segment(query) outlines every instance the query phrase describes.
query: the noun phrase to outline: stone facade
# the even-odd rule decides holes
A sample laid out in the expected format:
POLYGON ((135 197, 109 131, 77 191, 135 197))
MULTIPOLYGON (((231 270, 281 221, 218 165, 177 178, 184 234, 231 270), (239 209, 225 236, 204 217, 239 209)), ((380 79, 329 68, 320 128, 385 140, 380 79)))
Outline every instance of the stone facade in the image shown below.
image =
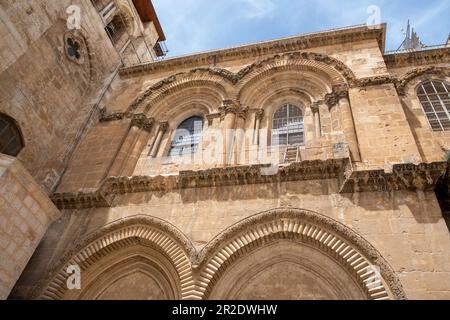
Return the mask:
POLYGON ((11 294, 10 298, 56 299, 450 299, 450 236, 440 204, 448 202, 448 154, 450 131, 432 131, 415 91, 420 83, 432 79, 450 83, 450 47, 390 55, 384 54, 385 24, 375 28, 357 27, 317 33, 121 68, 98 104, 104 107, 84 131, 51 198, 63 215, 51 225, 11 294), (303 116, 304 144, 274 147, 274 113, 285 104, 299 105, 303 116), (180 124, 194 116, 203 120, 196 152, 169 158, 180 124), (78 266, 81 272, 81 289, 69 290, 70 266, 78 266))
POLYGON ((61 216, 60 212, 54 205, 40 187, 17 159, 0 154, 0 249, 0 299, 6 299, 16 282, 28 263, 30 258, 46 232, 49 226, 53 221, 61 216))

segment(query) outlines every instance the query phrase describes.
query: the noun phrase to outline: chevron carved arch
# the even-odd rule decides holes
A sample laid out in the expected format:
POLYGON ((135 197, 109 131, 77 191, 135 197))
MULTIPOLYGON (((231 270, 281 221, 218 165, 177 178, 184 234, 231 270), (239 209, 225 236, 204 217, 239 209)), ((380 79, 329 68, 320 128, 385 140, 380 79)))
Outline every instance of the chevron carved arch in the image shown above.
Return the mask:
POLYGON ((59 262, 56 269, 51 273, 42 291, 34 296, 41 299, 50 300, 63 299, 67 288, 66 282, 69 276, 66 271, 67 267, 71 265, 78 265, 82 272, 93 266, 102 258, 115 251, 136 245, 148 245, 162 254, 170 261, 177 273, 180 293, 182 299, 196 299, 191 264, 192 256, 195 255, 195 250, 191 242, 185 237, 183 233, 167 222, 153 217, 145 216, 136 216, 114 222, 89 235, 73 247, 59 262))
POLYGON ((414 79, 427 75, 435 75, 443 78, 450 77, 450 67, 440 67, 430 66, 432 67, 418 68, 408 72, 396 81, 396 85, 398 93, 402 96, 406 95, 406 90, 408 86, 414 79))
POLYGON ((227 98, 230 93, 235 92, 247 82, 258 74, 280 64, 299 66, 304 66, 296 69, 301 70, 307 70, 317 72, 327 76, 333 85, 352 84, 356 82, 356 78, 353 72, 342 62, 329 56, 322 54, 307 52, 295 52, 275 56, 252 64, 245 67, 236 73, 224 69, 213 67, 196 68, 188 72, 179 73, 166 78, 151 86, 135 99, 128 109, 128 112, 133 111, 146 102, 148 108, 152 101, 157 101, 171 92, 178 90, 187 86, 195 86, 195 81, 200 81, 197 83, 203 83, 207 82, 221 90, 227 98))
POLYGON ((275 209, 251 217, 231 227, 208 244, 200 253, 198 257, 198 293, 203 299, 207 299, 215 285, 227 269, 233 264, 254 250, 279 239, 287 239, 302 243, 306 243, 331 256, 351 273, 366 294, 368 299, 378 300, 391 299, 407 299, 398 278, 393 270, 377 250, 364 239, 353 231, 342 224, 328 217, 309 211, 297 209, 275 209), (381 278, 374 286, 374 279, 381 278), (375 272, 379 268, 379 275, 375 272))

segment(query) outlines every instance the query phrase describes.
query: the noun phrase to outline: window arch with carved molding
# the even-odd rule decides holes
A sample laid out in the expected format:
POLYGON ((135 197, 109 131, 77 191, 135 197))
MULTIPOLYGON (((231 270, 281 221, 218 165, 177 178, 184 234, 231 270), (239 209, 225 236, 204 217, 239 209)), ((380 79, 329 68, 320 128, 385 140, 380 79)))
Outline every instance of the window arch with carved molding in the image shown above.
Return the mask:
POLYGON ((191 155, 196 153, 201 137, 203 129, 204 122, 202 118, 198 116, 194 116, 187 119, 182 122, 178 127, 175 132, 174 138, 173 138, 169 155, 172 156, 178 156, 191 155))
POLYGON ((302 109, 292 104, 287 103, 280 107, 274 114, 272 124, 272 145, 300 146, 305 144, 304 119, 304 114, 302 109))
POLYGON ((0 113, 0 152, 12 156, 17 156, 24 146, 24 144, 21 132, 15 120, 8 116, 4 114, 0 113))
POLYGON ((443 81, 433 80, 431 81, 427 81, 420 84, 417 90, 417 95, 421 103, 424 112, 433 131, 450 131, 450 85, 443 81))

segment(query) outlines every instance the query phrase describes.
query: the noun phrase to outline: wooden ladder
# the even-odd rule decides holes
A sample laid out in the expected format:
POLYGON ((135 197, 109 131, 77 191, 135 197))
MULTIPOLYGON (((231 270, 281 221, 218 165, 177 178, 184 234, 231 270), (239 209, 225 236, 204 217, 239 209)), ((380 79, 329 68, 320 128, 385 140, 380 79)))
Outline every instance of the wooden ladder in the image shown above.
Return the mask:
POLYGON ((283 162, 285 163, 283 164, 298 162, 300 161, 300 147, 296 146, 288 146, 285 151, 284 158, 283 162))

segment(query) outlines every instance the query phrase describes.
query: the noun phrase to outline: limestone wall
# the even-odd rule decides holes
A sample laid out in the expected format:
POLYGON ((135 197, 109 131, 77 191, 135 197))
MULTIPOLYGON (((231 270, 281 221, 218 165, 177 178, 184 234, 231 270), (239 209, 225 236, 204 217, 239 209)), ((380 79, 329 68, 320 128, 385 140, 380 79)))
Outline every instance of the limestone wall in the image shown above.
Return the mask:
POLYGON ((104 31, 101 20, 90 1, 36 1, 3 1, 0 5, 0 36, 2 43, 0 50, 0 112, 6 113, 18 122, 25 140, 25 147, 20 154, 19 158, 35 179, 49 192, 55 186, 64 169, 65 161, 77 135, 99 97, 103 81, 119 65, 119 59, 107 35, 104 31), (80 8, 81 30, 75 32, 80 45, 81 58, 77 61, 70 60, 66 53, 66 37, 74 33, 68 30, 66 19, 70 16, 65 9, 74 4, 80 8))
MULTIPOLYGON (((51 231, 47 234, 28 269, 35 274, 44 274, 59 261, 64 252, 70 251, 76 242, 110 224, 132 216, 151 216, 159 218, 173 225, 194 243, 199 250, 233 225, 252 215, 276 208, 299 208, 313 211, 343 223, 372 244, 388 262, 398 275, 409 299, 450 299, 450 237, 435 196, 433 192, 411 192, 405 191, 350 194, 338 194, 336 180, 323 180, 274 184, 176 190, 167 192, 139 193, 124 195, 117 199, 116 207, 112 208, 64 211, 64 217, 52 226, 51 231), (57 238, 58 247, 53 246, 57 238)), ((31 276, 20 281, 16 292, 18 296, 29 293, 39 277, 31 276)))
POLYGON ((58 210, 48 198, 46 194, 17 159, 1 154, 0 155, 0 299, 6 299, 47 230, 48 226, 61 215, 58 210))

